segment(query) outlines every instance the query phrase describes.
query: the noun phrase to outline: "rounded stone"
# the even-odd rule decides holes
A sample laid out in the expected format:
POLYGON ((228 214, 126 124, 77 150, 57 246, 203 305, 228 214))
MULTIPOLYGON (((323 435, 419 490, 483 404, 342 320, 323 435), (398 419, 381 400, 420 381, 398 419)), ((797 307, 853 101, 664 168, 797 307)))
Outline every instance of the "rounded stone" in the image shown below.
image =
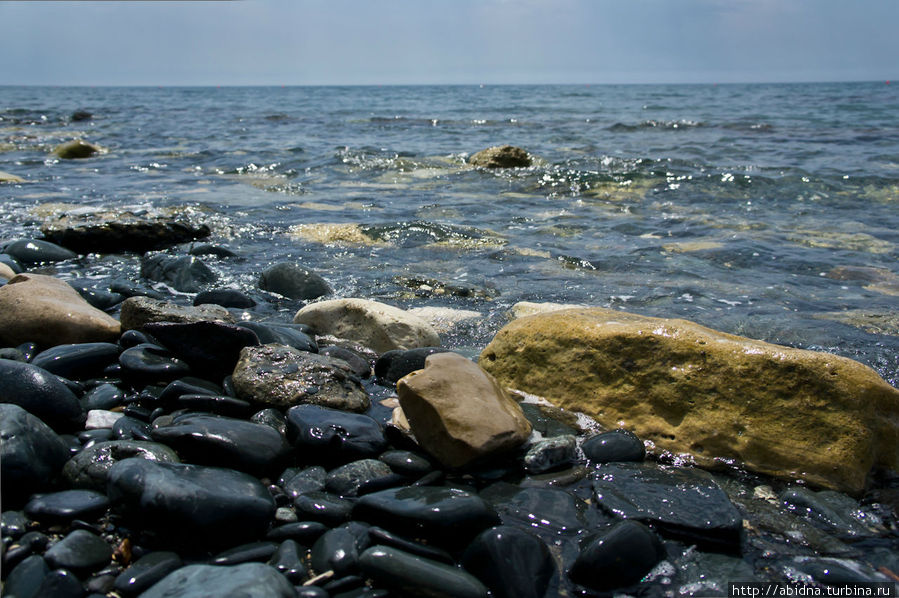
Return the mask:
POLYGON ((79 139, 77 139, 58 145, 52 152, 61 159, 82 159, 91 157, 103 151, 101 147, 84 141, 79 139))
POLYGON ((571 464, 576 457, 577 446, 575 436, 571 435, 562 435, 540 440, 531 446, 523 458, 525 469, 528 473, 538 474, 561 468, 571 464))
POLYGON ((630 431, 622 429, 618 429, 593 436, 584 441, 581 447, 587 459, 594 463, 625 462, 631 461, 638 462, 643 461, 645 457, 645 447, 642 441, 630 431))
POLYGON ((532 161, 527 151, 521 148, 509 145, 491 147, 480 151, 471 156, 468 160, 469 164, 476 166, 487 168, 505 168, 526 167, 531 166, 532 161))
POLYGON ((299 460, 341 464, 360 459, 377 457, 386 447, 387 443, 381 425, 369 416, 344 412, 311 405, 301 405, 289 409, 287 413, 288 429, 288 438, 296 446, 299 460))
POLYGON ((265 269, 260 276, 259 287, 264 290, 282 295, 286 298, 309 301, 328 294, 332 291, 327 282, 319 275, 312 271, 291 263, 279 263, 265 269))
POLYGON ((628 586, 637 583, 659 562, 666 557, 665 550, 659 538, 646 526, 636 521, 626 520, 618 523, 608 530, 585 539, 579 554, 569 572, 571 580, 578 584, 595 590, 606 591, 628 586))
POLYGON ((32 519, 46 524, 53 523, 67 522, 74 519, 91 520, 96 518, 105 512, 110 503, 106 495, 95 491, 75 489, 46 494, 35 495, 25 506, 25 513, 32 519))
POLYGON ((50 488, 69 456, 69 451, 64 441, 47 425, 17 405, 9 404, 0 404, 0 463, 0 483, 3 489, 4 510, 25 499, 33 492, 50 488))
POLYGON ((426 596, 438 598, 487 598, 488 590, 478 579, 460 568, 433 561, 388 546, 375 546, 365 551, 359 558, 359 565, 362 571, 379 585, 399 592, 403 595, 426 596))
POLYGON ((182 561, 178 554, 172 552, 158 551, 148 553, 136 561, 115 578, 114 589, 123 596, 136 596, 148 589, 161 580, 170 573, 182 567, 182 561))
POLYGON ((113 551, 111 546, 98 536, 88 531, 79 529, 72 532, 59 542, 55 544, 45 553, 44 557, 49 565, 54 568, 68 569, 78 574, 85 574, 101 569, 109 563, 112 557, 113 551))
POLYGON ((194 300, 193 305, 197 306, 205 304, 213 304, 228 308, 248 309, 256 306, 256 301, 244 293, 236 289, 214 289, 198 293, 194 300))
POLYGON ((153 461, 176 463, 181 461, 175 451, 164 445, 156 443, 130 440, 112 440, 94 444, 84 448, 77 454, 66 462, 62 470, 63 475, 72 487, 78 488, 89 489, 105 492, 107 485, 108 470, 116 463, 124 459, 141 458, 153 461))
POLYGON ((189 565, 176 570, 141 594, 141 598, 168 598, 175 596, 182 598, 296 598, 296 591, 289 581, 274 568, 260 563, 245 563, 235 566, 189 565))
POLYGON ((375 363, 374 371, 379 383, 393 385, 401 378, 417 370, 424 369, 426 359, 429 355, 440 352, 448 352, 448 350, 437 347, 423 347, 413 349, 388 351, 382 354, 375 363))
POLYGON ((543 598, 552 578, 556 573, 556 565, 548 548, 537 536, 522 530, 507 526, 498 526, 486 530, 477 536, 462 555, 462 566, 484 583, 491 591, 495 598, 543 598))
POLYGON ((46 241, 31 239, 22 239, 7 244, 4 248, 4 252, 8 254, 25 266, 34 266, 43 263, 57 262, 77 258, 79 254, 60 246, 46 241))
POLYGON ((59 345, 38 353, 30 363, 35 366, 42 368, 55 375, 71 379, 82 379, 94 377, 100 375, 107 366, 116 361, 121 350, 118 345, 110 343, 79 343, 59 345))
POLYGON ((215 282, 218 276, 204 263, 195 256, 187 256, 177 257, 164 254, 146 255, 141 262, 141 277, 150 280, 166 283, 176 290, 189 293, 195 293, 200 291, 203 285, 215 282))

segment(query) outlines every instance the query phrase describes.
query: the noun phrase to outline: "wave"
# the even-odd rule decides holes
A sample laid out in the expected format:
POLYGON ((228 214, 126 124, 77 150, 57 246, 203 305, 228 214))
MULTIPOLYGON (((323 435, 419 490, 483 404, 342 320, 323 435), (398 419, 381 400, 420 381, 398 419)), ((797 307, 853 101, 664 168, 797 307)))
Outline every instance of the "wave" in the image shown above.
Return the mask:
POLYGON ((606 128, 613 132, 632 132, 641 131, 649 129, 672 130, 677 130, 697 128, 706 126, 705 122, 683 119, 670 121, 647 120, 637 124, 616 123, 606 128))

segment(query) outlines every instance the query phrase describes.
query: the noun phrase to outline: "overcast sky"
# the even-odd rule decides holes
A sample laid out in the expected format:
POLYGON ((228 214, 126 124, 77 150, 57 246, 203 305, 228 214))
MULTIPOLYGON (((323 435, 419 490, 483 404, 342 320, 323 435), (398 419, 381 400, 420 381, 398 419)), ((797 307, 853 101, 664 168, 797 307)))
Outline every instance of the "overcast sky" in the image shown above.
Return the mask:
POLYGON ((265 0, 211 1, 0 1, 0 84, 107 85, 262 85, 484 83, 624 83, 885 80, 899 77, 899 0, 557 0, 265 0))

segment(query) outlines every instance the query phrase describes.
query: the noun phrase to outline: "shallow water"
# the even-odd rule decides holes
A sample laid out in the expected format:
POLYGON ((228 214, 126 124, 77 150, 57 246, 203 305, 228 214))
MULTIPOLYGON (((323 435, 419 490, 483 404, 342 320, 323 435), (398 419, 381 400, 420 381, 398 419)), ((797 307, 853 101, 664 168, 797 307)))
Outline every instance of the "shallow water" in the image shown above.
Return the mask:
MULTIPOLYGON (((27 183, 0 185, 0 241, 39 235, 40 204, 60 202, 91 206, 192 205, 215 232, 213 240, 238 251, 240 260, 207 259, 226 284, 254 290, 259 272, 271 263, 293 259, 320 272, 341 296, 373 297, 402 306, 446 305, 485 313, 486 323, 459 328, 445 344, 478 350, 505 321, 505 310, 520 300, 586 303, 666 317, 684 317, 717 329, 784 344, 841 353, 870 365, 894 385, 899 385, 899 265, 899 88, 880 83, 756 85, 220 88, 0 88, 0 169, 25 178, 27 183), (465 157, 485 147, 507 143, 523 147, 539 158, 533 168, 487 171, 465 167, 465 157), (87 160, 59 161, 49 153, 56 144, 79 136, 109 152, 87 160), (432 296, 403 282, 412 277, 473 289, 469 296, 432 296), (70 122, 70 115, 81 108, 94 114, 92 121, 70 122)), ((122 274, 138 280, 139 256, 91 256, 53 268, 61 277, 98 278, 122 274)), ((299 304, 284 300, 261 317, 289 319, 299 304)))

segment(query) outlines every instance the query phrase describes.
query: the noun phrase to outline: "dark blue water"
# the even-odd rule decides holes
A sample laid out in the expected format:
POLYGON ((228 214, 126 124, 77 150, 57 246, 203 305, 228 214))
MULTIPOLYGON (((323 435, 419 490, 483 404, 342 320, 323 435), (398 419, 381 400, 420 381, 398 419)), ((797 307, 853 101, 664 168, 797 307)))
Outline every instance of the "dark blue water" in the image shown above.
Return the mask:
MULTIPOLYGON (((444 305, 482 312, 485 319, 446 338, 448 345, 477 349, 503 324, 507 308, 521 300, 586 303, 669 317, 685 317, 718 329, 780 343, 835 352, 862 360, 899 385, 899 209, 899 87, 878 83, 754 85, 220 88, 0 88, 0 169, 27 179, 26 184, 0 186, 0 240, 38 235, 40 204, 60 202, 85 206, 190 205, 215 228, 215 240, 241 252, 242 260, 209 262, 229 284, 252 290, 262 268, 276 261, 296 260, 323 273, 340 296, 372 297, 402 306, 444 305), (485 147, 507 143, 523 147, 539 158, 532 168, 490 172, 466 167, 465 157, 485 147), (78 136, 106 147, 109 153, 85 161, 58 161, 49 153, 55 145, 78 136), (401 278, 425 278, 482 291, 470 297, 431 296, 411 288, 401 278), (94 114, 92 121, 70 122, 70 115, 81 108, 94 114)), ((139 256, 92 256, 55 268, 60 277, 102 277, 121 272, 137 280, 139 256)), ((267 317, 289 318, 298 305, 282 302, 267 317)))

